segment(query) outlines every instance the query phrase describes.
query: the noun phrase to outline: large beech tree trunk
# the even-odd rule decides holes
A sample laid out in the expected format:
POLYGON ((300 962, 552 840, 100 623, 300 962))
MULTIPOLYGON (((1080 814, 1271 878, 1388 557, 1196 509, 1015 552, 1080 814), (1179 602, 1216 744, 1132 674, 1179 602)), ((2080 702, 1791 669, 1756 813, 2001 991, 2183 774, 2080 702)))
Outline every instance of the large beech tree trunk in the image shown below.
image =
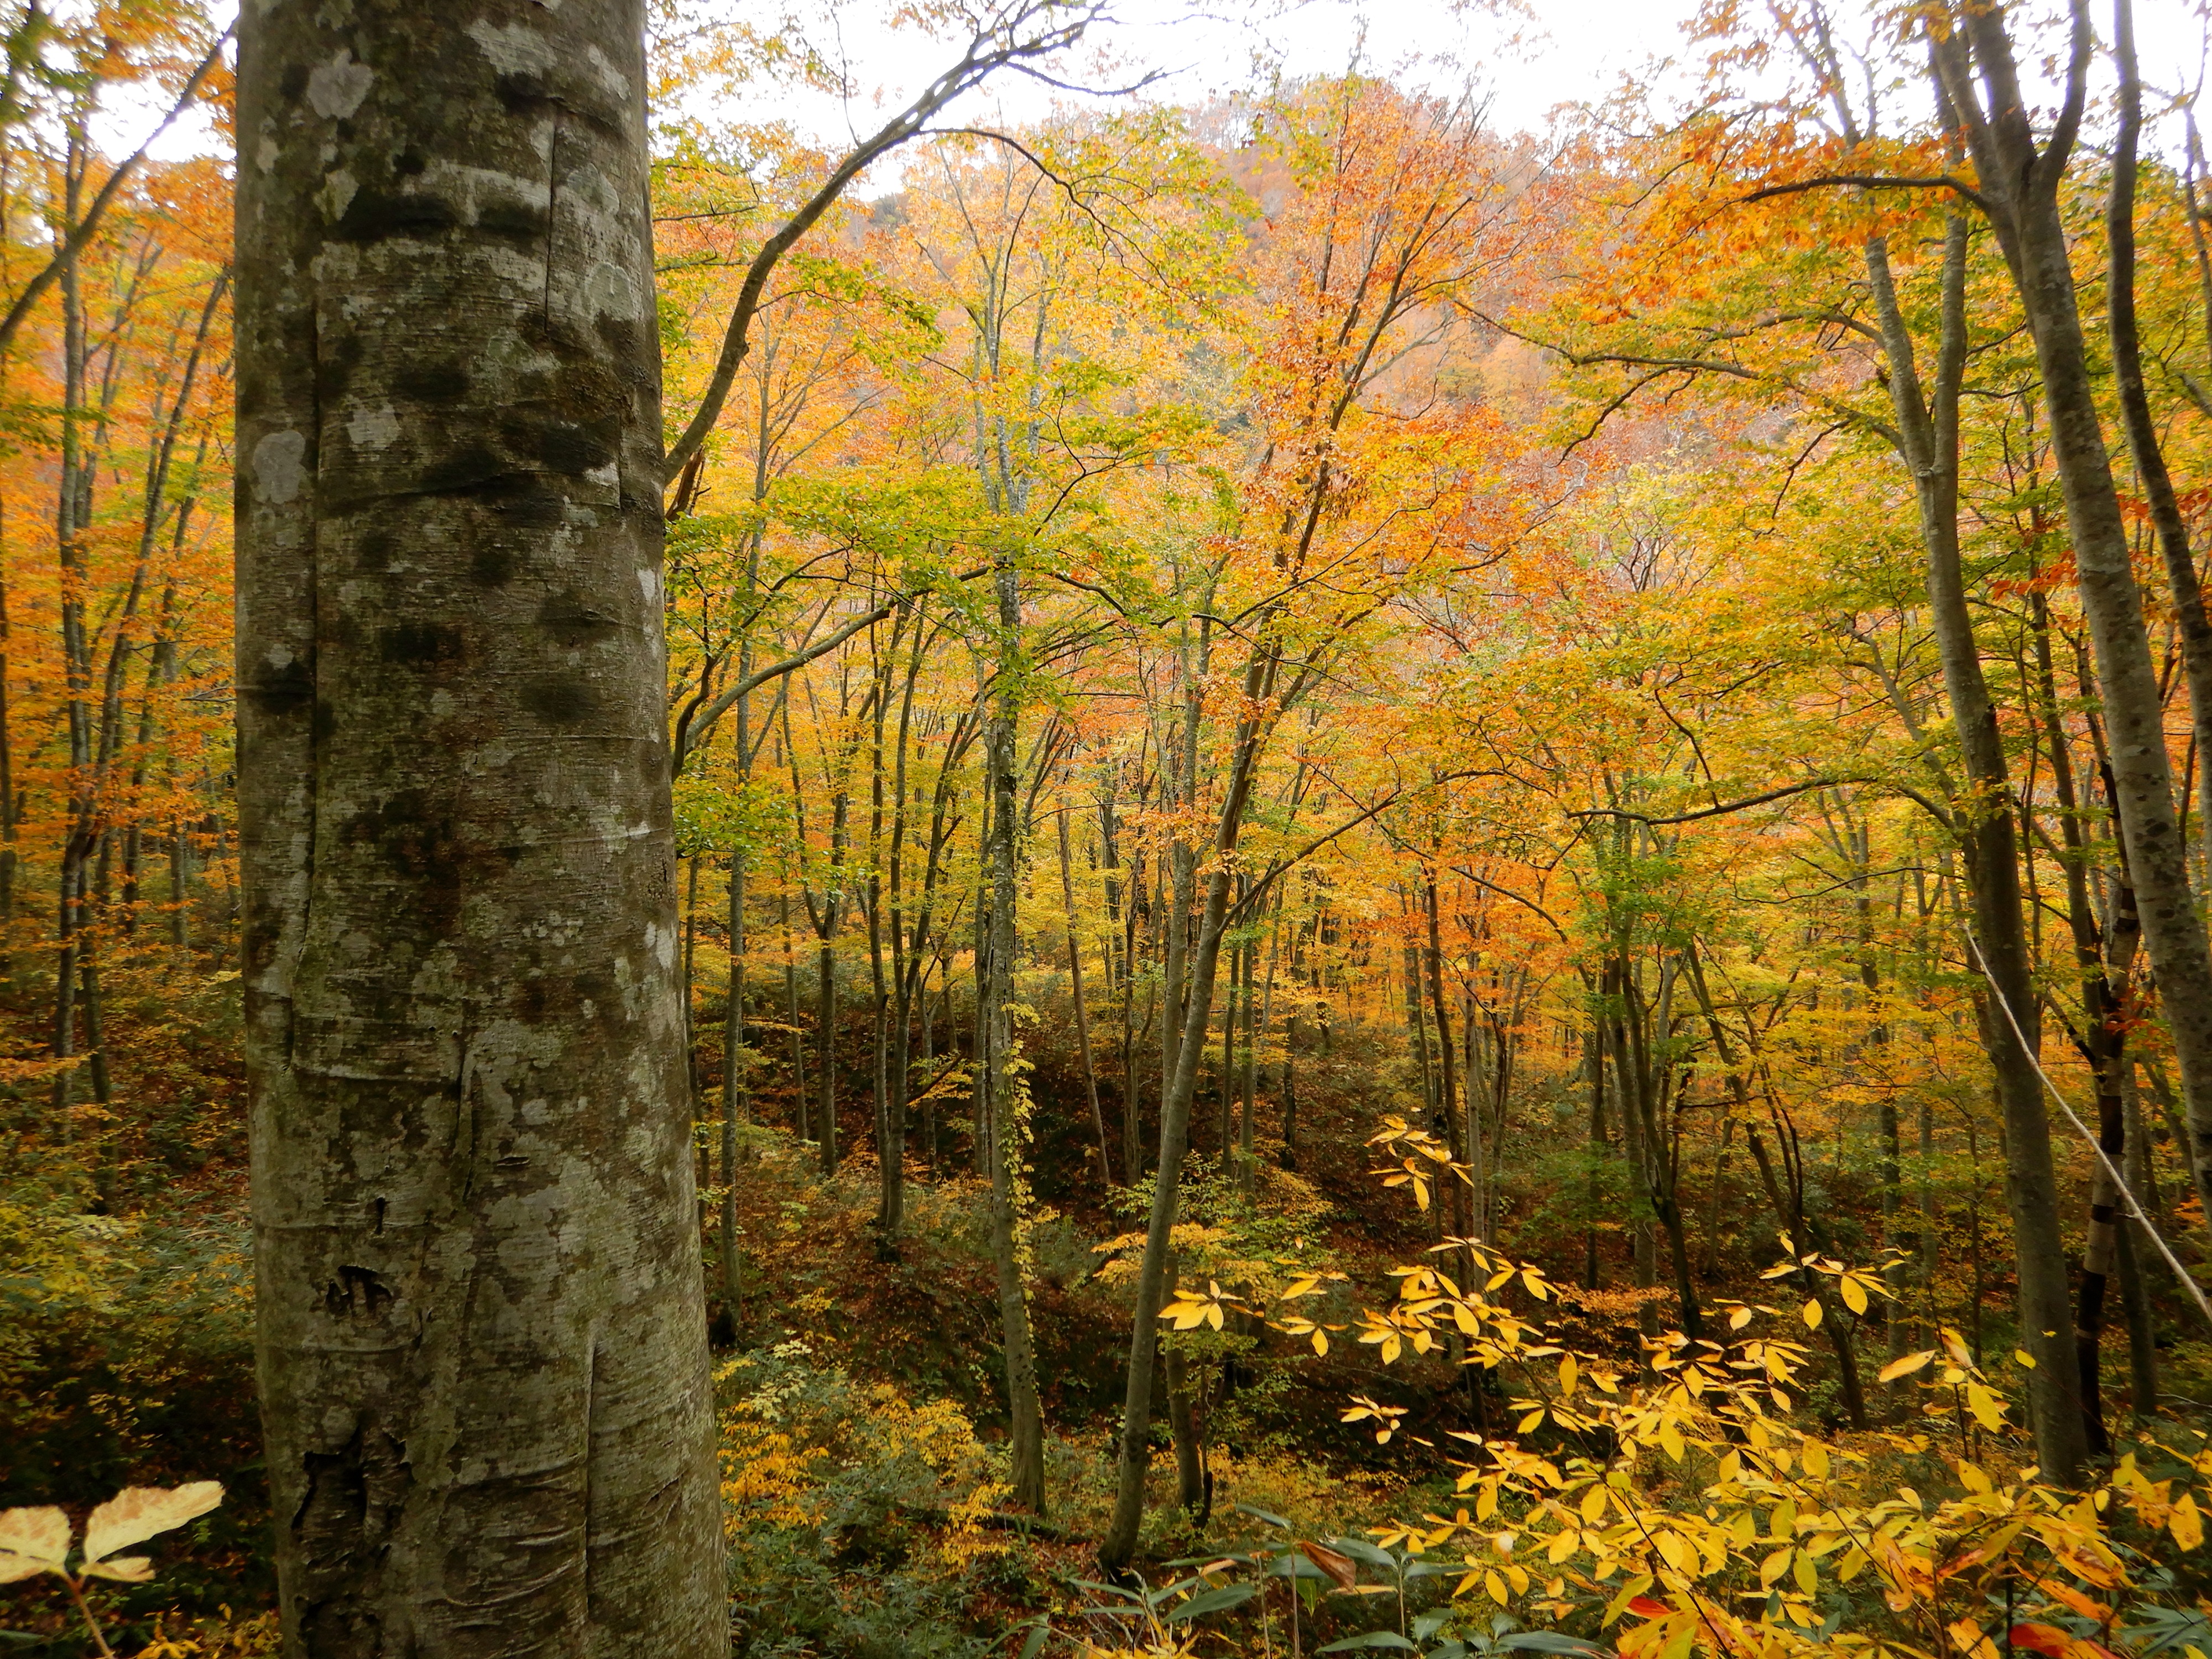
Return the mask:
POLYGON ((719 1519, 678 968, 661 628, 661 434, 647 183, 641 9, 630 0, 366 1, 339 9, 276 0, 244 15, 239 78, 237 687, 260 1382, 287 1651, 313 1656, 708 1655, 725 1645, 719 1519))

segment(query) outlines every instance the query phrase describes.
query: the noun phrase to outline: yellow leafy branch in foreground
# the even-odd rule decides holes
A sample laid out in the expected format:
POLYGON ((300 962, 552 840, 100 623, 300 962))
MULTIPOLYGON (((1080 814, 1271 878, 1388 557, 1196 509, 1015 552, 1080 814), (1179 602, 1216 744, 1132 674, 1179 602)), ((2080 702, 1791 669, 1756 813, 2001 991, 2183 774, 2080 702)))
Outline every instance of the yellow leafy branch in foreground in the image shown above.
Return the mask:
MULTIPOLYGON (((1920 1377, 1926 1431, 1870 1433, 1846 1443, 1796 1425, 1808 1351, 1755 1322, 1785 1319, 1784 1309, 1728 1303, 1728 1341, 1695 1340, 1676 1331, 1646 1342, 1638 1375, 1626 1376, 1604 1355, 1578 1350, 1543 1312, 1518 1313, 1498 1297, 1517 1290, 1539 1304, 1556 1295, 1540 1272, 1475 1240, 1448 1239, 1432 1250, 1470 1280, 1427 1264, 1392 1269, 1393 1300, 1356 1314, 1358 1336, 1386 1365, 1456 1340, 1465 1362, 1513 1382, 1514 1438, 1456 1433, 1469 1446, 1455 1485, 1468 1507, 1373 1530, 1390 1547, 1456 1577, 1455 1599, 1474 1594, 1548 1627, 1582 1608, 1613 1628, 1622 1659, 1809 1659, 1814 1650, 1988 1659, 2008 1645, 2063 1659, 2107 1659, 2126 1598, 2146 1592, 2110 1525, 2123 1514, 2190 1552, 2204 1541, 2203 1505, 2191 1488, 2212 1474, 2212 1443, 2184 1458, 2190 1475, 2154 1480, 2128 1455, 2093 1492, 2070 1493, 2040 1482, 2027 1460, 2001 1388, 1980 1370, 1958 1332, 1940 1328, 1937 1346, 1885 1366, 1883 1382, 1920 1377), (1911 1642, 1838 1626, 1816 1609, 1824 1593, 1868 1576, 1911 1642), (1947 1465, 1957 1495, 1931 1499, 1910 1486, 1881 1486, 1876 1457, 1903 1455, 1947 1465), (2032 1619, 2042 1608, 2098 1626, 2095 1644, 2032 1619), (1984 1629, 2008 1586, 2022 1622, 1984 1629), (1548 1455, 1519 1443, 1540 1431, 1553 1437, 1548 1455)), ((1765 1276, 1815 1275, 1854 1316, 1886 1294, 1881 1270, 1811 1255, 1784 1261, 1765 1276)), ((1165 1313, 1182 1328, 1261 1308, 1208 1288, 1180 1291, 1165 1313)), ((1375 1141, 1405 1155, 1382 1178, 1424 1197, 1409 1170, 1436 1162, 1422 1133, 1392 1120, 1375 1141)), ((1359 1395, 1340 1414, 1387 1443, 1400 1434, 1407 1409, 1359 1395)), ((1310 1320, 1270 1318, 1273 1329, 1322 1339, 1310 1320)), ((1804 1327, 1818 1326, 1825 1298, 1816 1294, 1801 1310, 1804 1327)), ((1449 1163, 1420 1180, 1449 1179, 1449 1163)))

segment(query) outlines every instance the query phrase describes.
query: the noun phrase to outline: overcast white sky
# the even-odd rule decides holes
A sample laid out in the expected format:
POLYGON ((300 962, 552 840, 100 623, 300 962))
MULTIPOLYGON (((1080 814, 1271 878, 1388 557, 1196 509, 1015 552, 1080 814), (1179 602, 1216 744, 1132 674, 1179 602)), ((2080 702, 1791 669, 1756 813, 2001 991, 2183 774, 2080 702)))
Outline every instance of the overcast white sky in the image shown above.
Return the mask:
MULTIPOLYGON (((1437 0, 1117 0, 1115 21, 1090 43, 1115 60, 1115 68, 1093 71, 1101 85, 1151 71, 1162 75, 1147 94, 1160 100, 1194 101, 1252 85, 1263 61, 1293 76, 1339 72, 1358 57, 1369 70, 1455 84, 1470 76, 1489 94, 1492 125, 1504 131, 1540 130, 1558 104, 1604 99, 1628 72, 1643 73, 1656 59, 1692 58, 1680 35, 1698 0, 1521 0, 1525 16, 1500 16, 1501 7, 1437 0)), ((842 40, 860 98, 848 106, 824 97, 793 100, 787 112, 828 138, 878 125, 886 109, 905 103, 952 56, 950 46, 880 27, 894 0, 823 0, 822 17, 840 19, 818 37, 842 40)), ((2173 88, 2194 86, 2203 76, 2204 0, 2135 0, 2140 62, 2149 85, 2173 88)), ((1043 115, 1063 94, 1008 76, 974 97, 957 118, 1022 121, 1043 115)), ((111 142, 119 154, 135 146, 159 115, 152 107, 123 106, 112 112, 111 142)), ((165 158, 204 152, 210 139, 204 123, 183 121, 156 145, 165 158)), ((2055 12, 2057 0, 2037 0, 2027 11, 2055 12)), ((759 118, 755 106, 738 118, 759 118)))
MULTIPOLYGON (((1187 102, 1252 83, 1256 54, 1295 76, 1341 71, 1358 53, 1366 68, 1432 81, 1473 79, 1489 93, 1492 125, 1504 131, 1540 130, 1559 104, 1604 99, 1627 73, 1643 74, 1655 60, 1702 61, 1683 41, 1683 27, 1698 10, 1698 0, 1522 0, 1522 15, 1501 15, 1504 6, 1414 0, 1117 0, 1115 22, 1093 40, 1133 69, 1166 72, 1150 96, 1187 102)), ((2135 0, 2139 62, 2148 85, 2176 88, 2196 85, 2203 72, 2205 0, 2135 0)), ((871 41, 857 28, 843 36, 858 87, 883 102, 854 105, 848 125, 864 129, 884 105, 902 102, 924 82, 933 64, 925 44, 906 34, 871 41)), ((971 117, 994 108, 1013 121, 1043 113, 1057 94, 1009 77, 976 98, 971 117)), ((2021 9, 2033 15, 2057 13, 2055 0, 2033 0, 2021 9)), ((814 119, 835 125, 841 112, 825 102, 814 119)), ((1690 77, 1679 72, 1671 83, 1686 89, 1690 77)), ((1838 10, 1847 15, 1862 9, 1844 0, 1838 10)))

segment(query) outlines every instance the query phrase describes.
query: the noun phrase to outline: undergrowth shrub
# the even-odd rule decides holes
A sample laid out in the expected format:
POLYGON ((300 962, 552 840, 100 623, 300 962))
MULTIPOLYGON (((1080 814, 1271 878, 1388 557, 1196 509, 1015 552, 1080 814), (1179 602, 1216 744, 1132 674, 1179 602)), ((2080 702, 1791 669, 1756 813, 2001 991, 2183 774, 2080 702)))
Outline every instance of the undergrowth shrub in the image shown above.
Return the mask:
POLYGON ((861 1382, 802 1340, 793 1340, 726 1360, 718 1370, 724 1498, 727 1504, 734 1652, 745 1656, 815 1653, 952 1659, 989 1650, 995 1617, 1034 1592, 1030 1546, 1018 1520, 998 1512, 1006 1488, 1004 1451, 983 1443, 967 1414, 951 1399, 916 1401, 893 1383, 861 1382))

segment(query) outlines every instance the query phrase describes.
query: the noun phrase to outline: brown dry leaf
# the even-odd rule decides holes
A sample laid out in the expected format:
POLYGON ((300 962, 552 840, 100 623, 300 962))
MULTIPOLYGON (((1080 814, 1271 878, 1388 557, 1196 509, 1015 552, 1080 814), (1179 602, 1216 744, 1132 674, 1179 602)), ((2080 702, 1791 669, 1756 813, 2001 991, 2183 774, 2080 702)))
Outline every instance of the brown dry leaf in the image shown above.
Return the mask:
POLYGON ((17 1582, 45 1571, 61 1572, 70 1544, 70 1527, 65 1513, 58 1507, 42 1506, 0 1510, 0 1583, 17 1582))
POLYGON ((222 1500, 223 1488, 219 1481, 202 1481, 172 1489, 126 1488, 95 1510, 88 1521, 84 1546, 87 1564, 100 1561, 115 1551, 142 1541, 214 1510, 222 1500))
POLYGON ((1356 1565, 1347 1557, 1316 1542, 1309 1540, 1301 1543, 1299 1547, 1308 1559, 1341 1589, 1348 1590, 1356 1587, 1356 1565))

